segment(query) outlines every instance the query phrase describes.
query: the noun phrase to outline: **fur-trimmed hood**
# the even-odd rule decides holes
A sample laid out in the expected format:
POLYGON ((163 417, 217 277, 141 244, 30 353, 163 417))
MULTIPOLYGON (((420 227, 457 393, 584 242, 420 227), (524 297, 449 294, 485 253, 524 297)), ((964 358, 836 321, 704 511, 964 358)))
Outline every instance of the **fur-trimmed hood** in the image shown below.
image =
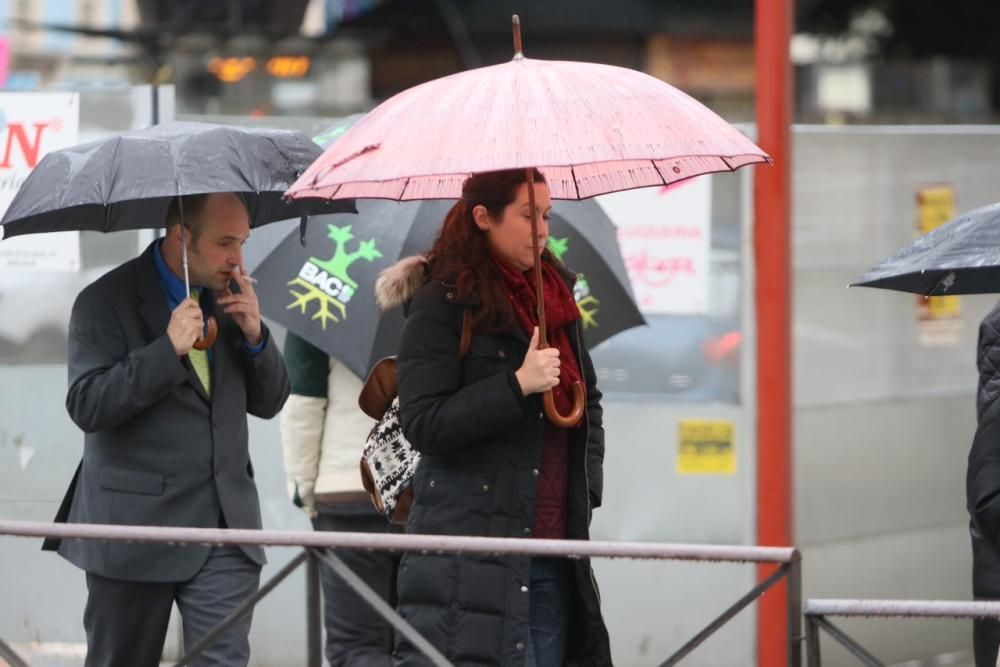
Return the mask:
POLYGON ((376 302, 380 310, 384 312, 404 305, 427 280, 428 260, 425 255, 415 255, 400 260, 380 273, 375 284, 375 292, 376 302))

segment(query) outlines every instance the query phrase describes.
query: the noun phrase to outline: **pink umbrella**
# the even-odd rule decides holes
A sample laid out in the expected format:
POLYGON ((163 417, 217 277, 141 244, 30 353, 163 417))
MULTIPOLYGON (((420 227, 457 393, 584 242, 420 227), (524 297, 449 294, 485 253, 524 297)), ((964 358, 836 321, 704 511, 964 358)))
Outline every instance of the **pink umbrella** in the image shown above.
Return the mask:
MULTIPOLYGON (((397 200, 459 198, 463 181, 472 173, 519 168, 528 169, 530 206, 534 210, 531 168, 538 167, 545 175, 553 198, 578 199, 645 186, 662 186, 702 174, 733 170, 752 163, 769 162, 770 158, 739 131, 696 100, 664 82, 634 70, 600 64, 526 59, 521 52, 519 20, 514 16, 515 57, 508 63, 475 69, 434 80, 399 93, 368 113, 317 159, 286 193, 288 197, 333 199, 378 198, 397 200)), ((557 414, 550 393, 545 396, 547 414, 556 423, 566 426, 577 423, 583 408, 583 387, 574 387, 577 408, 566 418, 557 414)), ((541 293, 541 268, 536 259, 535 273, 541 347, 548 347, 541 293)))

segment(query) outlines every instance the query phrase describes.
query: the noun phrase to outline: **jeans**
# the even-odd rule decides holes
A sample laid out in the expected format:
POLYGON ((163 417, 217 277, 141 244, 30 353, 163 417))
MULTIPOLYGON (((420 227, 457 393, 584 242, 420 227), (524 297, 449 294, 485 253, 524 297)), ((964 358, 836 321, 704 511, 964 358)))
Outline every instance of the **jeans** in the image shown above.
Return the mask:
POLYGON ((562 667, 564 663, 569 626, 572 585, 572 571, 570 562, 562 558, 533 558, 531 566, 529 593, 529 632, 526 650, 525 667, 562 667))

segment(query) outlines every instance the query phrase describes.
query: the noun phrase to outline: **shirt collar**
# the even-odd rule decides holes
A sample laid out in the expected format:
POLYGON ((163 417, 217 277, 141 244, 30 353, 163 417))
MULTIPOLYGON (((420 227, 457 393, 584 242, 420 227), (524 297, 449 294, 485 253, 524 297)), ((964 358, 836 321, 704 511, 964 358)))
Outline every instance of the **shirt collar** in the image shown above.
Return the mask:
MULTIPOLYGON (((163 239, 159 239, 154 244, 153 254, 154 262, 161 286, 169 302, 175 305, 180 303, 189 295, 186 293, 184 281, 173 273, 164 260, 161 249, 163 239)), ((192 285, 192 291, 200 290, 200 287, 192 285)))

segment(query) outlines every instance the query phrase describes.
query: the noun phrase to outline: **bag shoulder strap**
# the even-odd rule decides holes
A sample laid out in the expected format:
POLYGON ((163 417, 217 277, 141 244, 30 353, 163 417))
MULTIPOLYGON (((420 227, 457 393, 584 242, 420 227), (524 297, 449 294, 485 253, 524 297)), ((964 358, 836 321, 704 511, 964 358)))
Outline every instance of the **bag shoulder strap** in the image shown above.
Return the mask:
POLYGON ((471 309, 467 307, 463 307, 462 330, 461 330, 459 350, 459 358, 462 359, 468 354, 471 344, 473 324, 473 318, 471 309))
MULTIPOLYGON (((359 396, 359 407, 368 415, 374 419, 379 420, 397 395, 397 377, 396 356, 384 358, 375 364, 364 383, 359 396)), ((468 308, 463 308, 462 328, 460 336, 459 353, 459 359, 463 359, 467 355, 471 345, 473 322, 472 311, 468 308)))

